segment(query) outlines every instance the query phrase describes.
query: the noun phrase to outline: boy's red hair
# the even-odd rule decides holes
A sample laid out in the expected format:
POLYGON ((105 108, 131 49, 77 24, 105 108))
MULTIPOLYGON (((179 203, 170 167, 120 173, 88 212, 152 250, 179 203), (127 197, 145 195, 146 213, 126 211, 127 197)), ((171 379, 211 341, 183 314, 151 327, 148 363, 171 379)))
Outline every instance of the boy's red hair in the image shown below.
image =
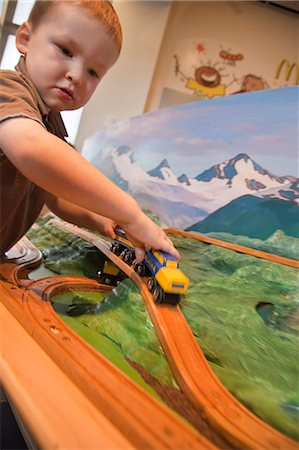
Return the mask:
POLYGON ((122 31, 119 19, 110 1, 106 0, 64 0, 60 1, 46 0, 37 0, 33 7, 28 20, 33 29, 37 28, 49 12, 51 10, 56 6, 62 3, 62 1, 71 2, 76 5, 85 9, 93 16, 100 20, 104 26, 108 34, 115 40, 118 45, 120 51, 122 44, 122 31))

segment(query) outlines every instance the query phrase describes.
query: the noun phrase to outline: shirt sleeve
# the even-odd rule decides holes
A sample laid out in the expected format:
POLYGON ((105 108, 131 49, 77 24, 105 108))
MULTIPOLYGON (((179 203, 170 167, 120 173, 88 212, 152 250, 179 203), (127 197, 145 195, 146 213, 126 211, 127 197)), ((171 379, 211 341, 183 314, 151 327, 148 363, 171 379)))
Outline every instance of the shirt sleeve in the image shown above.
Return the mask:
POLYGON ((11 118, 23 117, 31 119, 36 121, 44 127, 41 113, 39 109, 36 97, 31 87, 25 78, 20 73, 12 71, 1 71, 0 82, 0 123, 11 118))

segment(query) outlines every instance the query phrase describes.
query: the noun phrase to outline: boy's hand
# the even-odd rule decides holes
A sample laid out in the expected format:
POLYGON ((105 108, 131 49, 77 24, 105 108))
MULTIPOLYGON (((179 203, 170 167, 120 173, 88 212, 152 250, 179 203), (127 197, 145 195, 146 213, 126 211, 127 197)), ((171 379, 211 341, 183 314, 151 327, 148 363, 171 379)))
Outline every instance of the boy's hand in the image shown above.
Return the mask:
POLYGON ((115 231, 114 231, 117 226, 116 222, 108 218, 98 216, 97 220, 98 230, 100 233, 112 239, 116 238, 115 237, 115 231))
POLYGON ((169 253, 173 255, 179 259, 180 257, 179 252, 175 248, 171 240, 170 240, 162 229, 144 214, 141 214, 139 219, 133 223, 127 224, 122 226, 128 237, 135 247, 136 261, 139 264, 144 258, 146 251, 152 248, 156 250, 162 250, 169 253))

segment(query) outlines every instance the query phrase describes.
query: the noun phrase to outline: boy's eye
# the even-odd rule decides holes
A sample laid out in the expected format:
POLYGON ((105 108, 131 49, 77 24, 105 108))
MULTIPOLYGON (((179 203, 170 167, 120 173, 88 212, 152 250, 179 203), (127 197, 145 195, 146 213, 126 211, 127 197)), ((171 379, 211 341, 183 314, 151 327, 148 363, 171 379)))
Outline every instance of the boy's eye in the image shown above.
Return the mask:
POLYGON ((95 70, 92 69, 88 69, 89 74, 94 77, 98 78, 98 75, 95 70))
POLYGON ((61 52, 65 55, 71 57, 73 56, 71 51, 65 47, 60 47, 61 52))

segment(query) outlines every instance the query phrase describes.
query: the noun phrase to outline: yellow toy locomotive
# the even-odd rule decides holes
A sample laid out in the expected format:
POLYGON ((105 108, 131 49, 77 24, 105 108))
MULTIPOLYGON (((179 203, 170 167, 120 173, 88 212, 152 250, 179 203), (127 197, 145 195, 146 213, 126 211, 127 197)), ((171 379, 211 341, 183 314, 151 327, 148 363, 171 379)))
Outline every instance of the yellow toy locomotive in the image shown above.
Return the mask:
POLYGON ((163 251, 147 251, 144 260, 138 265, 135 260, 135 253, 133 245, 128 239, 123 230, 116 228, 115 232, 117 236, 111 245, 111 251, 122 259, 126 263, 133 266, 135 271, 141 276, 148 276, 147 286, 152 293, 155 303, 161 303, 178 304, 182 295, 187 291, 189 284, 189 280, 179 268, 178 260, 172 255, 163 251))

